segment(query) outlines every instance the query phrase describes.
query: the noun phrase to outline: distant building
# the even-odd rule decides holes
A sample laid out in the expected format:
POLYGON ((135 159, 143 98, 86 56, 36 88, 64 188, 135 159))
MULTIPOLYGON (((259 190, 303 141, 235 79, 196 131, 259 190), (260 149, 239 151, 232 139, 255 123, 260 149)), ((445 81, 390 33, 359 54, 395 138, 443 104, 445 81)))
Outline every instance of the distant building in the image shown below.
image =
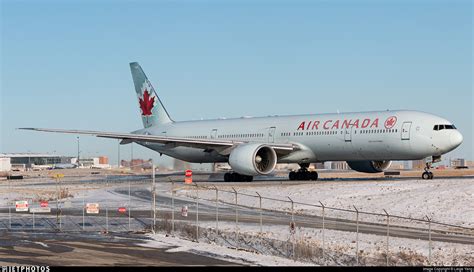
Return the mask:
POLYGON ((324 169, 324 163, 316 163, 312 164, 315 170, 316 169, 324 169))
POLYGON ((335 162, 331 162, 331 169, 336 170, 349 170, 350 168, 348 164, 346 163, 348 162, 342 161, 337 161, 335 162))
POLYGON ((452 159, 450 162, 450 166, 454 168, 455 167, 465 167, 466 165, 465 159, 461 158, 456 158, 458 159, 452 159))
MULTIPOLYGON (((103 169, 106 168, 110 168, 110 165, 108 163, 108 157, 104 156, 99 157, 85 158, 80 158, 79 161, 79 167, 84 168, 99 168, 103 169)), ((77 157, 73 157, 70 161, 71 164, 77 164, 77 157)))
POLYGON ((412 169, 424 169, 426 166, 426 161, 424 160, 415 160, 413 161, 412 162, 412 169))
POLYGON ((11 169, 11 159, 9 158, 0 157, 0 172, 4 172, 12 170, 11 169))
POLYGON ((153 165, 152 159, 145 160, 141 159, 133 159, 132 161, 122 160, 121 159, 120 165, 123 167, 130 168, 133 170, 135 170, 152 169, 153 165))
POLYGON ((405 169, 405 163, 403 162, 392 162, 389 168, 389 169, 394 170, 401 170, 405 169))
POLYGON ((56 164, 66 163, 70 162, 71 157, 57 155, 51 154, 29 153, 0 153, 0 158, 10 158, 11 170, 21 170, 23 171, 29 169, 36 169, 47 168, 52 166, 56 164))
POLYGON ((109 164, 109 161, 107 156, 100 156, 99 159, 99 164, 109 164))

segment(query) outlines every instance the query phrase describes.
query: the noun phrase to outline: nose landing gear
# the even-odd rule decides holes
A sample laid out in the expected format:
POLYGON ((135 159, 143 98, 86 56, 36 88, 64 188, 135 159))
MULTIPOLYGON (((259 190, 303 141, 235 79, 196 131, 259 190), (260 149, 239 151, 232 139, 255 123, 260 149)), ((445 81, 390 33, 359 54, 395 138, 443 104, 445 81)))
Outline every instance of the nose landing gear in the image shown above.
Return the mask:
POLYGON ((289 179, 293 181, 294 180, 314 180, 314 181, 318 179, 318 173, 315 171, 308 171, 309 163, 301 163, 303 164, 298 164, 300 165, 300 169, 297 171, 291 171, 289 174, 289 179))
POLYGON ((426 163, 426 167, 424 168, 425 172, 422 175, 422 179, 433 179, 434 175, 431 171, 428 171, 431 169, 431 165, 433 164, 429 163, 426 163))

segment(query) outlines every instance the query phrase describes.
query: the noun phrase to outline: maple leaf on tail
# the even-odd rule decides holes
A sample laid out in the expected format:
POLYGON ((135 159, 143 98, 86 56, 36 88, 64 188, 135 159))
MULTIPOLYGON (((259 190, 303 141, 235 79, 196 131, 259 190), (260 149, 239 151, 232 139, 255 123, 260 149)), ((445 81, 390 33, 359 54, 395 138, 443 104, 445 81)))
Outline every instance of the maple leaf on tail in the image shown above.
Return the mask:
POLYGON ((152 110, 154 106, 154 101, 155 97, 150 97, 150 95, 146 88, 143 93, 143 99, 141 98, 139 98, 139 102, 143 117, 144 116, 148 116, 152 115, 152 110))

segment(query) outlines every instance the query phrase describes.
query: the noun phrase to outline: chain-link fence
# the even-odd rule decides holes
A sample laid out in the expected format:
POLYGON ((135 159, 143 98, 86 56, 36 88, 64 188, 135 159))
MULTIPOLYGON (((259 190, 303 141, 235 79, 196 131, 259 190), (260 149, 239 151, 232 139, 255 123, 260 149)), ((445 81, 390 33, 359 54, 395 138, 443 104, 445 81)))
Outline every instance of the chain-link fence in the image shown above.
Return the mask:
MULTIPOLYGON (((166 219, 173 228, 165 227, 166 232, 172 233, 176 231, 195 240, 207 240, 219 244, 266 254, 270 254, 325 265, 460 265, 474 265, 472 246, 474 242, 474 229, 460 226, 433 221, 430 217, 420 218, 411 218, 391 214, 384 210, 380 213, 362 211, 355 206, 350 210, 327 206, 320 202, 312 204, 299 202, 289 197, 282 199, 267 197, 258 192, 254 194, 242 193, 232 187, 230 191, 213 186, 187 185, 173 186, 169 193, 173 198, 177 196, 192 199, 195 203, 187 207, 189 211, 186 217, 182 216, 166 219)), ((173 213, 179 213, 179 207, 172 207, 173 213)))
POLYGON ((105 178, 85 181, 69 182, 67 187, 57 180, 50 180, 58 185, 50 197, 25 197, 29 205, 28 211, 17 212, 17 203, 11 201, 5 206, 0 208, 0 228, 12 231, 63 232, 162 232, 201 242, 208 242, 233 248, 310 262, 321 265, 474 265, 472 247, 474 243, 474 229, 434 221, 429 218, 411 218, 387 213, 374 213, 361 210, 355 204, 351 210, 328 206, 316 200, 312 203, 304 203, 295 198, 278 198, 266 196, 264 192, 247 193, 225 185, 211 186, 179 184, 169 179, 162 179, 158 182, 148 176, 133 178, 128 177, 116 178, 105 178), (51 211, 47 213, 38 212, 45 205, 51 211))

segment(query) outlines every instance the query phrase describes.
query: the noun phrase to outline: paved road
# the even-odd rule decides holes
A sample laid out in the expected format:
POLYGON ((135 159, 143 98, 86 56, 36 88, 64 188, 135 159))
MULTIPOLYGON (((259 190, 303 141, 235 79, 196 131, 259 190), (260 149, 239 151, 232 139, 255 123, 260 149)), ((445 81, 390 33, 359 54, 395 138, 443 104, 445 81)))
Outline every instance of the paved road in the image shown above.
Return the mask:
POLYGON ((71 233, 47 233, 9 232, 0 232, 0 265, 22 265, 67 266, 188 266, 233 266, 242 264, 212 258, 187 252, 165 252, 174 247, 160 248, 152 248, 140 246, 139 243, 145 243, 148 238, 143 235, 132 234, 114 235, 104 235, 89 233, 85 234, 71 233))

